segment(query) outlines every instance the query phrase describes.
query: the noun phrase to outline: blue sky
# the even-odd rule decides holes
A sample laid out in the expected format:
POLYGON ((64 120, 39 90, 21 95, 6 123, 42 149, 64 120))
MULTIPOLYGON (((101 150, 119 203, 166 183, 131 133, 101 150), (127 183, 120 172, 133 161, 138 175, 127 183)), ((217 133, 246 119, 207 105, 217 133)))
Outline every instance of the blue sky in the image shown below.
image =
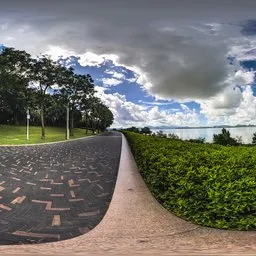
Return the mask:
MULTIPOLYGON (((116 93, 125 96, 126 100, 134 104, 149 108, 158 107, 160 111, 166 111, 172 113, 183 112, 183 108, 182 108, 180 103, 174 100, 164 100, 160 99, 156 100, 156 98, 148 93, 141 84, 137 83, 136 73, 130 70, 123 66, 113 64, 113 61, 109 60, 104 61, 101 65, 95 66, 83 66, 79 64, 77 57, 73 56, 69 58, 60 58, 59 60, 61 64, 67 66, 72 65, 76 73, 81 74, 90 74, 92 77, 96 86, 97 87, 101 87, 105 89, 104 93, 107 95, 112 95, 116 93)), ((196 113, 200 114, 200 104, 193 101, 190 101, 182 104, 195 111, 196 113)), ((201 114, 200 119, 202 125, 206 124, 206 118, 201 114)), ((174 124, 169 124, 172 126, 177 126, 174 124)))
MULTIPOLYGON (((69 64, 72 64, 76 73, 85 74, 91 74, 95 84, 97 87, 101 87, 105 89, 104 93, 107 95, 112 95, 116 93, 124 95, 127 101, 135 104, 150 108, 157 106, 160 111, 165 111, 171 113, 183 113, 185 111, 181 104, 186 106, 197 114, 199 118, 199 122, 198 125, 203 126, 208 126, 208 120, 205 115, 200 113, 201 107, 200 103, 194 101, 180 102, 173 99, 170 100, 158 99, 148 93, 141 84, 137 83, 136 73, 126 68, 125 66, 115 65, 113 61, 109 60, 105 60, 102 64, 95 66, 84 66, 80 65, 77 57, 73 56, 62 60, 65 61, 61 63, 64 64, 66 60, 70 60, 69 64)), ((256 60, 252 59, 253 60, 248 60, 240 61, 239 64, 245 71, 256 71, 256 60)), ((254 81, 251 85, 253 95, 256 96, 256 80, 254 77, 254 81)), ((244 87, 238 83, 233 85, 233 87, 239 87, 240 91, 244 92, 244 87)), ((233 61, 230 61, 230 66, 235 65, 236 58, 232 58, 233 61)), ((177 126, 175 123, 169 123, 164 125, 177 126)))
POLYGON ((204 0, 184 1, 168 0, 152 1, 132 0, 128 1, 78 0, 74 3, 64 0, 61 5, 56 2, 39 2, 24 0, 22 4, 16 3, 15 6, 9 1, 0 6, 0 44, 28 51, 34 56, 43 53, 51 55, 54 60, 60 60, 63 65, 72 65, 77 73, 92 75, 99 96, 114 114, 115 120, 113 127, 141 126, 201 126, 227 124, 231 125, 242 124, 256 124, 256 22, 255 18, 256 4, 254 0, 232 1, 217 0, 213 1, 204 0))

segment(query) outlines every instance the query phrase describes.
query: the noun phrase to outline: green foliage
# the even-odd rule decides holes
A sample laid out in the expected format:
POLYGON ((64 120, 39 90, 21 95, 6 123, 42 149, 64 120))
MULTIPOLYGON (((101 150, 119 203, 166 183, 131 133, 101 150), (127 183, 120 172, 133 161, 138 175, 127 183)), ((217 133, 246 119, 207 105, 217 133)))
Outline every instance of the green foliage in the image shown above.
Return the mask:
POLYGON ((252 144, 256 144, 256 131, 254 134, 253 132, 252 144))
POLYGON ((162 132, 164 131, 160 130, 158 132, 157 130, 156 136, 160 137, 165 138, 168 136, 164 133, 162 132))
POLYGON ((188 140, 189 142, 200 143, 202 144, 205 143, 205 138, 202 138, 200 137, 196 139, 190 139, 188 140))
POLYGON ((133 127, 130 127, 124 130, 126 130, 132 132, 139 133, 140 131, 137 127, 131 126, 133 127))
POLYGON ((28 75, 28 64, 30 60, 30 55, 23 51, 14 50, 13 48, 6 48, 0 55, 0 123, 4 122, 9 123, 17 124, 21 122, 24 118, 28 104, 28 100, 31 92, 27 87, 28 81, 27 77, 28 75))
POLYGON ((218 134, 214 134, 213 137, 213 141, 215 144, 226 145, 231 145, 235 146, 240 144, 239 143, 236 139, 231 137, 230 132, 224 128, 222 129, 222 133, 218 134))
POLYGON ((152 132, 149 127, 145 127, 141 129, 141 133, 144 134, 149 134, 149 136, 152 132))
POLYGON ((172 140, 155 136, 145 136, 138 134, 127 132, 124 133, 130 145, 140 171, 151 192, 164 207, 179 216, 185 219, 201 225, 218 228, 242 230, 256 230, 256 204, 255 200, 256 194, 256 148, 243 146, 237 147, 229 146, 229 147, 213 144, 202 144, 194 143, 178 140, 172 140))
POLYGON ((0 53, 0 124, 25 124, 26 120, 26 112, 29 107, 31 117, 30 122, 33 125, 41 124, 42 130, 41 138, 45 141, 45 125, 61 126, 65 126, 66 118, 66 109, 68 108, 70 116, 69 124, 71 136, 73 135, 74 128, 83 118, 86 119, 86 128, 89 121, 93 129, 104 130, 112 124, 114 119, 113 115, 109 108, 102 103, 99 98, 94 96, 95 91, 93 81, 90 75, 81 75, 75 74, 73 69, 64 67, 59 64, 46 55, 42 55, 34 59, 28 53, 11 48, 5 47, 0 53))
POLYGON ((168 138, 173 139, 179 140, 180 139, 179 136, 173 133, 169 133, 168 136, 168 138))

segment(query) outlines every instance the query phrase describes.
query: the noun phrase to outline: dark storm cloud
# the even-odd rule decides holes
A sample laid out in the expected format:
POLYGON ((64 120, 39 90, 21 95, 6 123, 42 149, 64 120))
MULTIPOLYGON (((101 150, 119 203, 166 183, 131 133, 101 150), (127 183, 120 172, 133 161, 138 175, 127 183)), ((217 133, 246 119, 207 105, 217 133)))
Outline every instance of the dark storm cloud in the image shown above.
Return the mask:
POLYGON ((219 92, 227 86, 225 82, 229 71, 227 57, 228 49, 225 41, 229 36, 228 32, 218 37, 222 24, 239 22, 253 17, 256 9, 256 3, 252 1, 224 0, 214 1, 198 0, 192 1, 168 0, 150 1, 138 0, 122 1, 118 0, 44 1, 9 1, 1 4, 0 13, 0 41, 8 45, 27 50, 32 53, 42 53, 49 49, 49 46, 58 46, 75 51, 78 55, 90 51, 99 54, 118 54, 119 62, 127 66, 134 66, 139 67, 144 76, 141 81, 149 92, 160 97, 185 99, 190 98, 206 98, 219 92))

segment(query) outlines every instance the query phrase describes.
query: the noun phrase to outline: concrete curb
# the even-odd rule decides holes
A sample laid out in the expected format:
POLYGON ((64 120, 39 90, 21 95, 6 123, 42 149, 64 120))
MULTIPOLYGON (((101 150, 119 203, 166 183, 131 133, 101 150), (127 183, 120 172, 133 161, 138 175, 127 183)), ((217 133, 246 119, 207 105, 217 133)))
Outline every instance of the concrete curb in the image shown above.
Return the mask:
POLYGON ((122 134, 122 150, 118 175, 115 189, 111 203, 107 212, 102 221, 93 230, 86 234, 72 239, 58 242, 35 245, 0 246, 0 255, 109 255, 256 255, 256 232, 234 231, 227 231, 201 227, 185 221, 175 216, 164 209, 151 195, 139 173, 127 142, 122 134))

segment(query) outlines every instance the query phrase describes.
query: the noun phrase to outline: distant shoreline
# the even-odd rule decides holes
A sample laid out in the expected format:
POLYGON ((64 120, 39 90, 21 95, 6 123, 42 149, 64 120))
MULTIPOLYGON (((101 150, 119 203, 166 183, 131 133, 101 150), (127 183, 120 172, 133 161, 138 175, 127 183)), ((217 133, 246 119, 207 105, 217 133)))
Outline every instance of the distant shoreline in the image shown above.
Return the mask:
POLYGON ((195 127, 149 127, 150 129, 157 130, 175 129, 204 129, 221 128, 239 128, 252 127, 256 127, 256 125, 245 125, 233 126, 229 126, 226 125, 222 126, 211 126, 195 127))
POLYGON ((238 126, 216 126, 200 127, 184 127, 168 128, 164 128, 167 129, 205 129, 212 128, 210 129, 215 128, 238 128, 242 127, 240 128, 249 127, 256 127, 256 125, 240 125, 238 126))
MULTIPOLYGON (((205 126, 199 127, 201 126, 195 127, 164 127, 153 127, 149 126, 147 127, 151 130, 161 130, 178 129, 205 129, 222 128, 237 128, 256 127, 256 125, 238 125, 234 126, 224 125, 222 126, 205 126)), ((124 128, 111 128, 109 130, 121 130, 124 128)), ((137 127, 135 128, 141 129, 144 127, 137 127)), ((126 129, 125 127, 124 129, 126 129)))

